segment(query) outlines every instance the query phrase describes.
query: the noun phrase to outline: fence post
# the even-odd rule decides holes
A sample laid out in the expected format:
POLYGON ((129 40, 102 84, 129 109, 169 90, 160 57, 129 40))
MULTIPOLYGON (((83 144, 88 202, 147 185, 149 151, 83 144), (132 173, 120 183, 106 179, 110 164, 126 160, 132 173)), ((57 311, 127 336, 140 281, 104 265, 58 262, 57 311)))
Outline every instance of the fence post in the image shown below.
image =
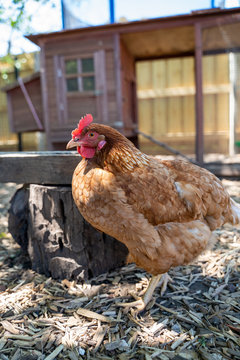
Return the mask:
POLYGON ((204 143, 204 128, 203 121, 204 123, 203 114, 203 99, 202 76, 202 39, 201 26, 198 22, 195 25, 195 81, 196 95, 195 101, 196 105, 196 161, 203 165, 204 143))

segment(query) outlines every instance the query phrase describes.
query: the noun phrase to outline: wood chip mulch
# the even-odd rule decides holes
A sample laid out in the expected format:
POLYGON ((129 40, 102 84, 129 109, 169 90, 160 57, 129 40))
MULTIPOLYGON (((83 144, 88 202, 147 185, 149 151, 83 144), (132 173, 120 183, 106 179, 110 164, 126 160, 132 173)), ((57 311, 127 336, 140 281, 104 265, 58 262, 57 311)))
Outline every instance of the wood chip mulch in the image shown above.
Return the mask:
MULTIPOLYGON (((132 301, 131 292, 141 294, 146 288, 150 278, 147 273, 131 264, 82 284, 67 280, 57 281, 34 272, 26 267, 26 260, 5 227, 0 228, 0 359, 8 360, 98 359, 114 359, 125 360, 130 359, 193 360, 198 359, 207 360, 240 359, 240 227, 225 226, 215 232, 218 240, 213 249, 200 256, 196 262, 190 265, 173 269, 170 273, 173 280, 169 285, 164 295, 160 297, 160 289, 156 289, 153 300, 145 312, 136 317, 117 306, 118 302, 132 301)), ((229 185, 232 195, 240 196, 240 183, 235 182, 229 185)), ((7 215, 0 211, 1 220, 7 215)))

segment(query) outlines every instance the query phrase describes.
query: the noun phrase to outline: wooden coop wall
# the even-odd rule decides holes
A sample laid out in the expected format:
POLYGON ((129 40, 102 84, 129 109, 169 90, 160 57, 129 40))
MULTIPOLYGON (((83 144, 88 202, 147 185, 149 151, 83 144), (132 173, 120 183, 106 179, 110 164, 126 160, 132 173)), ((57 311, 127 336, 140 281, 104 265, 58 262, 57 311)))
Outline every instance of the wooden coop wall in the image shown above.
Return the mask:
MULTIPOLYGON (((0 151, 16 151, 18 147, 17 135, 10 130, 9 121, 7 107, 7 97, 5 92, 0 91, 0 151)), ((21 63, 20 76, 23 78, 30 75, 34 73, 34 52, 29 54, 23 54, 18 56, 21 63)), ((0 63, 0 89, 6 85, 16 81, 13 69, 11 65, 4 63, 0 63), (6 74, 5 80, 3 74, 6 74)), ((36 133, 24 133, 22 136, 24 150, 37 150, 38 146, 38 141, 36 133)))
POLYGON ((73 128, 84 114, 91 112, 96 122, 102 122, 104 118, 105 124, 114 125, 118 120, 118 111, 116 97, 116 75, 115 68, 114 37, 110 36, 93 37, 89 38, 76 36, 70 39, 57 41, 49 41, 42 49, 42 60, 46 71, 42 82, 44 98, 44 111, 47 115, 45 119, 49 147, 53 149, 61 149, 68 140, 73 128), (87 92, 68 92, 66 86, 65 61, 68 59, 80 59, 84 57, 90 57, 94 58, 94 68, 95 90, 87 92))
MULTIPOLYGON (((194 154, 195 150, 195 97, 194 74, 194 61, 193 57, 186 57, 164 60, 145 61, 137 63, 137 86, 139 130, 151 135, 156 138, 185 153, 194 154)), ((229 56, 226 54, 206 56, 203 57, 203 81, 204 103, 204 131, 205 153, 228 153, 229 115, 229 96, 231 88, 229 80, 229 56)), ((150 153, 164 153, 161 148, 153 145, 140 137, 140 146, 143 151, 150 153)))
MULTIPOLYGON (((22 133, 32 131, 39 131, 39 128, 28 105, 24 95, 20 86, 18 86, 8 91, 8 99, 11 109, 11 117, 10 121, 13 132, 22 133)), ((39 76, 24 84, 27 93, 28 93, 37 115, 42 125, 43 114, 42 113, 42 104, 41 85, 39 76)))

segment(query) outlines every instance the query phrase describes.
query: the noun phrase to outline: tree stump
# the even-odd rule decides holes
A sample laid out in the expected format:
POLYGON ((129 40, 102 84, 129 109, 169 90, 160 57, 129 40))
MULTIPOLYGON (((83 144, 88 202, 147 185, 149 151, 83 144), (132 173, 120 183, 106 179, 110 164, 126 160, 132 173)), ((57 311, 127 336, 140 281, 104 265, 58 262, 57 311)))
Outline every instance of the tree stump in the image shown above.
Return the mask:
POLYGON ((88 279, 122 265, 126 262, 126 258, 128 253, 127 248, 121 243, 115 239, 95 229, 88 223, 84 219, 79 212, 73 200, 70 186, 47 186, 31 184, 18 190, 11 201, 11 206, 9 212, 9 230, 16 242, 25 250, 27 249, 32 265, 32 269, 57 279, 88 279))

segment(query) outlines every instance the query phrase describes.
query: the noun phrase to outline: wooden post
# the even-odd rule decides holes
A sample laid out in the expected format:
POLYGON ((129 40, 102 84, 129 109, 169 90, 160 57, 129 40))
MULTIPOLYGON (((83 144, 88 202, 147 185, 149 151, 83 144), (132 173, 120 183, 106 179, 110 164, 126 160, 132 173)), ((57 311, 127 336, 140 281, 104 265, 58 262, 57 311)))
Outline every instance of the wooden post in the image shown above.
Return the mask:
POLYGON ((17 133, 18 139, 18 151, 23 151, 22 138, 22 133, 17 133))
POLYGON ((229 74, 231 89, 229 93, 229 155, 232 156, 235 154, 235 124, 237 119, 236 118, 236 108, 237 102, 236 98, 237 76, 237 72, 236 55, 232 52, 230 52, 229 57, 229 74))
MULTIPOLYGON (((19 69, 16 65, 16 63, 18 59, 18 58, 16 55, 14 58, 14 71, 15 79, 17 80, 19 76, 19 69)), ((18 151, 23 151, 22 137, 22 133, 18 132, 20 133, 17 133, 18 141, 18 151)))
POLYGON ((195 98, 196 120, 196 161, 203 165, 204 143, 204 130, 203 107, 203 97, 202 74, 202 43, 201 26, 198 22, 195 25, 195 83, 196 93, 195 98))
POLYGON ((122 83, 121 64, 121 56, 120 43, 120 39, 119 34, 115 34, 114 37, 114 59, 115 65, 116 83, 116 87, 117 107, 117 112, 118 114, 117 121, 122 128, 123 125, 123 121, 122 102, 122 83))

